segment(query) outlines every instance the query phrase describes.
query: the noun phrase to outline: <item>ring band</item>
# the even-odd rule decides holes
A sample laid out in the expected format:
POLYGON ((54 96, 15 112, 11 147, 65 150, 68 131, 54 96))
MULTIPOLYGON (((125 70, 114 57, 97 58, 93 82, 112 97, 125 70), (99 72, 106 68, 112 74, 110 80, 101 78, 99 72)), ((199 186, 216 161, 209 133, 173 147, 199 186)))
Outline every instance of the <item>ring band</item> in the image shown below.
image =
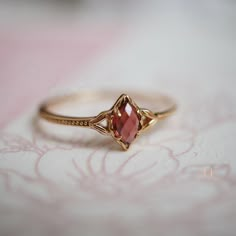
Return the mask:
POLYGON ((151 126, 157 123, 157 122, 166 118, 176 110, 176 105, 170 97, 163 95, 148 96, 135 93, 131 97, 139 98, 163 107, 153 111, 145 108, 140 108, 128 94, 122 94, 111 108, 111 109, 101 112, 96 116, 83 117, 73 116, 66 116, 62 114, 58 114, 52 110, 53 106, 62 105, 71 101, 80 100, 93 97, 96 100, 109 97, 114 97, 114 92, 109 91, 107 92, 98 93, 84 92, 77 93, 67 96, 55 97, 48 100, 39 107, 39 116, 47 120, 47 121, 63 125, 79 126, 80 127, 91 128, 105 135, 111 135, 121 146, 124 150, 128 149, 130 145, 136 138, 141 133, 151 126), (102 124, 105 120, 106 125, 102 124))

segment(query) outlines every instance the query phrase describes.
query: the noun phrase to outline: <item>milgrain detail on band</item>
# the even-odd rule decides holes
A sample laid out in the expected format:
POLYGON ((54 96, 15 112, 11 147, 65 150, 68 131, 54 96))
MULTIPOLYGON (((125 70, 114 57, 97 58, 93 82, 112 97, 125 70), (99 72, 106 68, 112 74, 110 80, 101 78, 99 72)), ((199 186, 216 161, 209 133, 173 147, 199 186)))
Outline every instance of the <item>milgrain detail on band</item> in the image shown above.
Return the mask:
POLYGON ((84 118, 66 117, 58 115, 53 115, 49 113, 44 109, 46 108, 42 106, 40 109, 40 116, 50 122, 63 125, 77 126, 84 127, 88 127, 90 126, 90 122, 91 118, 84 118))

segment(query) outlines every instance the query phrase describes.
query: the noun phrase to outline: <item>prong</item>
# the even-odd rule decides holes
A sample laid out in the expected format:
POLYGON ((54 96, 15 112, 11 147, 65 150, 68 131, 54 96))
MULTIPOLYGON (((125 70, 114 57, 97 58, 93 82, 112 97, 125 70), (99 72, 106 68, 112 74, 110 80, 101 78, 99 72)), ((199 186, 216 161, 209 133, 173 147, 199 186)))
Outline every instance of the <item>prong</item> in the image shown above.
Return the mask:
POLYGON ((129 148, 130 146, 130 145, 126 143, 121 143, 123 142, 119 143, 126 152, 129 148))

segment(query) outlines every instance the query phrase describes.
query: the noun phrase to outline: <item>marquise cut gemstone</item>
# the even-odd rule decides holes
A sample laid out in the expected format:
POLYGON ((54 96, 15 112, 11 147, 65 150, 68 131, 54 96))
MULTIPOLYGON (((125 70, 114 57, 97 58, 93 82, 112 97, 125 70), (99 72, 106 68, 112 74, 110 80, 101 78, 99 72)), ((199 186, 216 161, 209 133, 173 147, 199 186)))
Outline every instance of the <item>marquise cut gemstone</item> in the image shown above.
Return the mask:
POLYGON ((136 137, 139 130, 140 124, 140 117, 138 113, 137 114, 137 110, 129 101, 125 101, 117 108, 117 112, 113 114, 113 118, 112 122, 115 138, 120 138, 123 143, 127 145, 130 145, 131 143, 136 137))

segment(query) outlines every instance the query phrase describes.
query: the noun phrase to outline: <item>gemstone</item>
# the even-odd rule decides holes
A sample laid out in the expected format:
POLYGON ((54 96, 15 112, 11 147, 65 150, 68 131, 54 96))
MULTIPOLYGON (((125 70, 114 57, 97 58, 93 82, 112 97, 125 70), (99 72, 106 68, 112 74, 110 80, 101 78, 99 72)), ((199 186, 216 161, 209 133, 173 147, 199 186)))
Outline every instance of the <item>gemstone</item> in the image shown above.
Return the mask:
POLYGON ((133 105, 131 103, 129 99, 124 99, 117 107, 113 115, 112 123, 114 135, 117 138, 128 147, 136 137, 138 132, 140 128, 140 116, 137 111, 137 108, 133 105))

